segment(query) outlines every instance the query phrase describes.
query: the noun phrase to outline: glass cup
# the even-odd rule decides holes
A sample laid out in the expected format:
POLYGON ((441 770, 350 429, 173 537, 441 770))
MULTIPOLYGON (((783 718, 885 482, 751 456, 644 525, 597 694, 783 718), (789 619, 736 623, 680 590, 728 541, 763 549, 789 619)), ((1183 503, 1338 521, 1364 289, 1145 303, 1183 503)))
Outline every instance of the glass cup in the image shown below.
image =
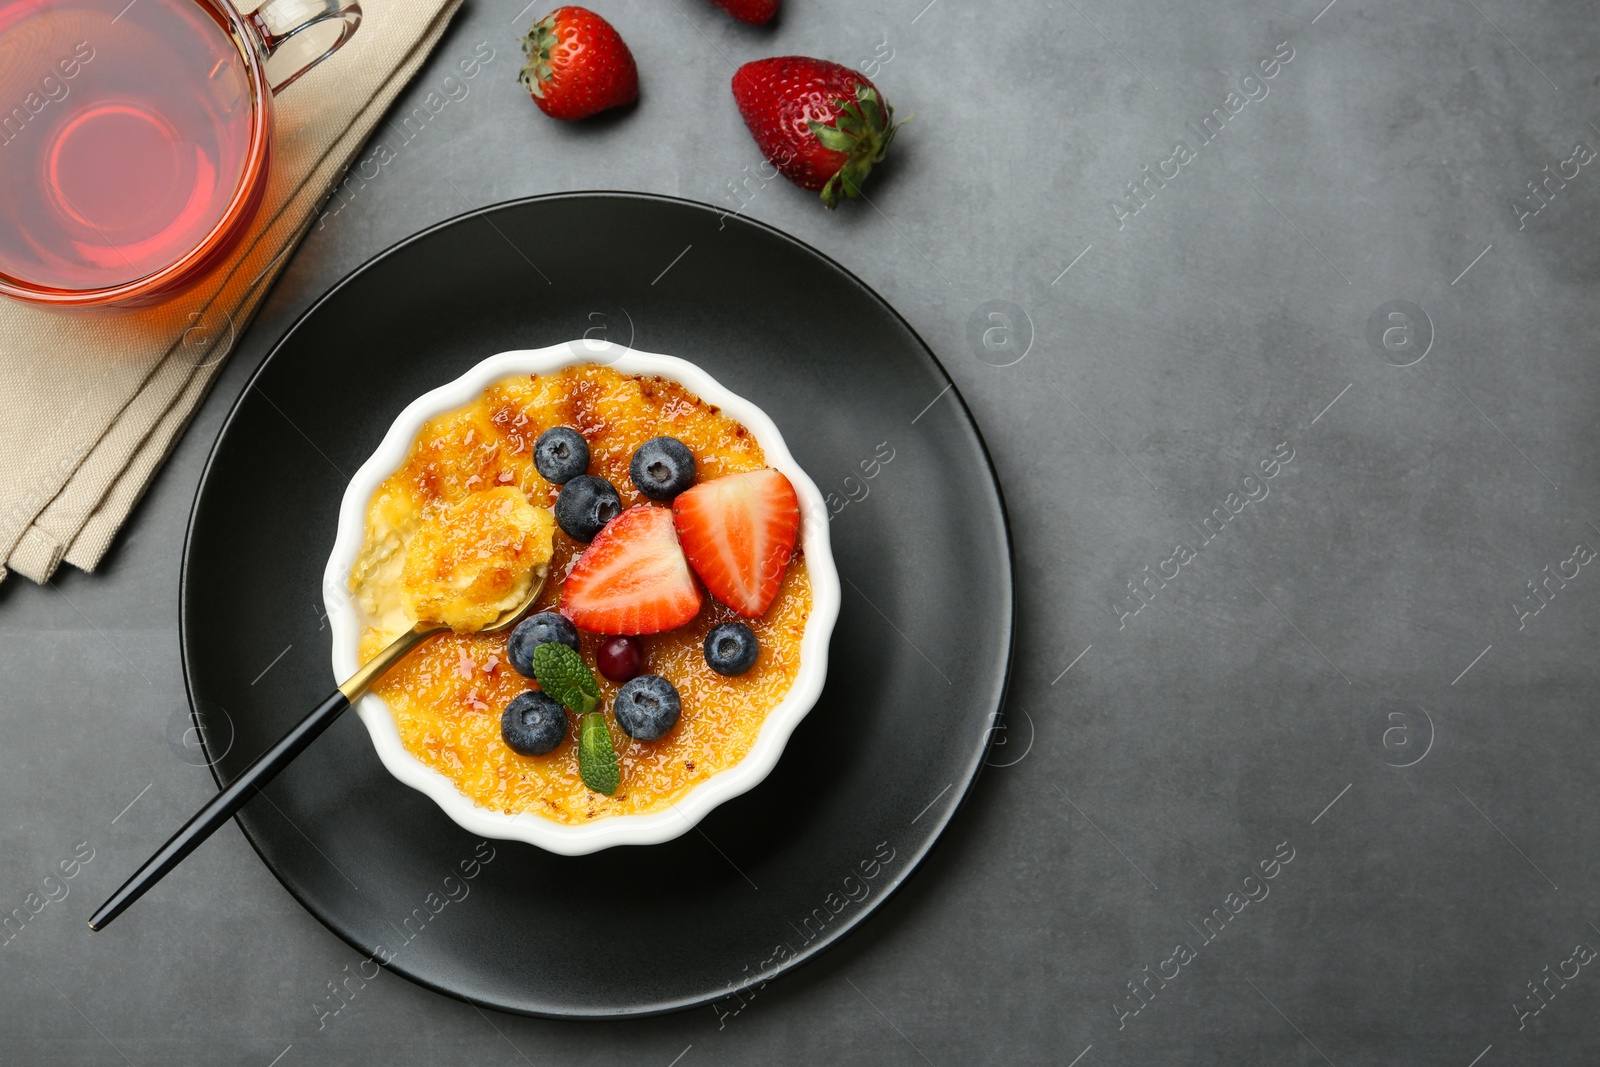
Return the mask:
POLYGON ((225 0, 0 0, 0 294, 54 306, 136 306, 154 303, 184 288, 235 248, 262 202, 269 167, 273 96, 348 41, 362 19, 358 0, 270 0, 246 16, 225 0))

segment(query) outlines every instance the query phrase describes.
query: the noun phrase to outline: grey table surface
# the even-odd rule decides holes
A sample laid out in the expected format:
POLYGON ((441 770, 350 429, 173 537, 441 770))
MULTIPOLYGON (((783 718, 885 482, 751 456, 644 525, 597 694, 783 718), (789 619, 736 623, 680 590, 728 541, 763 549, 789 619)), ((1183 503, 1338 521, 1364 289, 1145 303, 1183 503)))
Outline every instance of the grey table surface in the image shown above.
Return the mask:
POLYGON ((790 0, 775 29, 738 27, 702 0, 602 3, 644 69, 641 105, 593 126, 560 125, 537 113, 515 81, 522 0, 470 0, 398 109, 446 101, 409 142, 389 124, 366 153, 370 175, 302 246, 99 574, 0 585, 0 907, 45 906, 0 952, 0 1061, 28 1064, 382 1064, 1041 1063, 1505 1064, 1597 1062, 1600 845, 1593 704, 1597 632, 1596 321, 1600 23, 1577 2, 1307 0, 981 5, 959 0, 835 4, 790 0), (83 917, 215 787, 176 740, 187 723, 176 632, 181 535, 204 459, 229 407, 276 337, 330 284, 393 241, 471 207, 527 194, 587 188, 639 189, 716 203, 785 229, 839 260, 896 305, 941 357, 985 432, 1008 499, 1019 579, 1017 654, 1006 728, 968 804, 923 869, 868 925, 818 962, 767 987, 743 1009, 584 1025, 489 1014, 383 973, 333 1015, 318 1006, 358 956, 297 906, 230 825, 146 900, 140 938, 88 934, 83 917), (863 202, 830 214, 797 188, 765 178, 726 88, 735 63, 784 52, 823 55, 867 70, 912 121, 863 202), (449 78, 473 52, 493 55, 475 79, 449 78))

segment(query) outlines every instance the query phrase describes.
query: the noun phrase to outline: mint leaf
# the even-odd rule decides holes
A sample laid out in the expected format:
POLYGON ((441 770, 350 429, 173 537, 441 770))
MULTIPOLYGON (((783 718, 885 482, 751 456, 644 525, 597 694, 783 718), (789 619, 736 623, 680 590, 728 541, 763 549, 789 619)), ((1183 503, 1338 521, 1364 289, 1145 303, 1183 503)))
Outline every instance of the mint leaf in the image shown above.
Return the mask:
POLYGON ((566 645, 558 642, 548 642, 538 646, 534 652, 533 661, 535 676, 542 690, 579 716, 585 716, 596 709, 600 700, 600 692, 594 677, 577 652, 566 645))
POLYGON ((620 782, 619 766, 604 714, 595 710, 581 717, 578 753, 580 776, 585 785, 596 792, 609 796, 615 792, 620 782))
POLYGON ((542 690, 580 717, 578 754, 580 777, 588 788, 604 795, 614 794, 620 784, 620 769, 604 715, 599 711, 600 691, 593 675, 578 653, 567 645, 557 642, 548 642, 535 647, 533 658, 535 676, 542 690))

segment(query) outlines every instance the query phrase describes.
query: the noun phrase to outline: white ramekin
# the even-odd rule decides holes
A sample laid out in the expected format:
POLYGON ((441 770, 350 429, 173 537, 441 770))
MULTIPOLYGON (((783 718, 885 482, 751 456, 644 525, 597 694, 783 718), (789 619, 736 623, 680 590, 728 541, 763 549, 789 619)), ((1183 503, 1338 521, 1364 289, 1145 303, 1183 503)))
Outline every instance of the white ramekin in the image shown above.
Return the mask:
POLYGON ((459 825, 479 836, 524 841, 560 854, 579 855, 616 845, 661 843, 683 834, 716 806, 760 784, 775 766, 792 732, 820 696, 826 675, 828 647, 840 606, 840 585, 830 546, 826 506, 818 488, 794 460, 772 420, 749 400, 736 396, 695 365, 677 357, 641 352, 600 340, 582 339, 542 349, 505 352, 488 358, 458 378, 419 397, 399 414, 376 451, 353 476, 342 499, 336 541, 324 574, 323 594, 332 632, 332 666, 336 682, 349 677, 358 667, 358 640, 366 620, 349 587, 349 576, 363 541, 369 501, 380 483, 402 465, 425 421, 473 402, 493 383, 512 376, 549 373, 574 364, 601 363, 629 375, 655 375, 675 381, 745 426, 762 446, 769 465, 785 473, 801 502, 801 545, 812 585, 813 605, 801 641, 800 666, 791 690, 767 717, 751 750, 739 763, 702 782, 666 810, 649 814, 609 816, 585 825, 566 825, 529 813, 511 815, 478 807, 450 779, 419 761, 404 748, 388 705, 374 693, 365 694, 355 706, 385 767, 402 782, 428 795, 459 825))

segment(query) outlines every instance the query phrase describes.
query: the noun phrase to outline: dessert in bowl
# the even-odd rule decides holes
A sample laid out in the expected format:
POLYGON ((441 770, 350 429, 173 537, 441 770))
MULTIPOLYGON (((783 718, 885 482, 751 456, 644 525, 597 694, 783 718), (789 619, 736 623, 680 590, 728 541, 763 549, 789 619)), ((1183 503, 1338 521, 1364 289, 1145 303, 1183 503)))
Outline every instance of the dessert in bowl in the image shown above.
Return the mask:
POLYGON ((585 339, 544 349, 501 353, 408 405, 346 490, 324 584, 336 676, 343 678, 420 620, 452 627, 413 650, 355 705, 385 766, 473 833, 526 841, 566 855, 677 837, 720 803, 753 787, 772 770, 791 732, 819 697, 840 596, 822 496, 795 462, 770 418, 687 361, 585 339), (542 580, 544 586, 524 620, 511 633, 477 633, 542 580))

